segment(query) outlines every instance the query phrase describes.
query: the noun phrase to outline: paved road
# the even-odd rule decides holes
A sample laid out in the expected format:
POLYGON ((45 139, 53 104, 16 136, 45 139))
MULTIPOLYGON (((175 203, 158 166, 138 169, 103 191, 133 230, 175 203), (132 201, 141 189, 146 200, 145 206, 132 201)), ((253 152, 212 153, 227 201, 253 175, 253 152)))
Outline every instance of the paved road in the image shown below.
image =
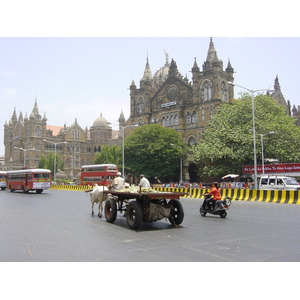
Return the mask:
POLYGON ((226 219, 222 219, 217 216, 200 217, 199 210, 200 199, 182 199, 184 209, 185 215, 181 228, 174 228, 168 221, 164 220, 152 223, 144 223, 138 231, 129 229, 125 218, 119 213, 115 224, 106 223, 105 216, 101 219, 96 216, 91 216, 91 206, 89 197, 83 192, 49 190, 42 194, 0 191, 0 262, 115 262, 119 261, 128 262, 261 262, 283 262, 300 261, 300 223, 299 219, 300 205, 251 202, 233 202, 226 219))

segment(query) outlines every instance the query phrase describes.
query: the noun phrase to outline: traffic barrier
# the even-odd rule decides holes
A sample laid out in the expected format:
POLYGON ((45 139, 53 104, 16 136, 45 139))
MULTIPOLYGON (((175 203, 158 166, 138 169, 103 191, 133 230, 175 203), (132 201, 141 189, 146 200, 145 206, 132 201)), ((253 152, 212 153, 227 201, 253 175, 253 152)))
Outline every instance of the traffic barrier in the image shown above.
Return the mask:
POLYGON ((78 191, 85 191, 91 189, 91 187, 86 185, 63 185, 55 184, 51 186, 51 189, 54 190, 61 190, 78 191))
MULTIPOLYGON (((243 189, 221 189, 221 194, 222 198, 231 197, 233 201, 247 201, 270 202, 280 203, 295 204, 300 204, 300 191, 289 191, 267 190, 243 189)), ((210 191, 210 189, 204 189, 182 188, 154 188, 159 191, 178 192, 184 192, 189 194, 183 197, 187 198, 202 198, 204 194, 210 191)))
MULTIPOLYGON (((231 197, 233 201, 247 201, 270 202, 280 203, 295 204, 300 204, 300 191, 289 191, 267 190, 243 189, 221 189, 221 194, 222 198, 231 197)), ((203 194, 204 194, 210 191, 210 189, 206 189, 182 188, 172 188, 174 187, 162 188, 153 188, 158 191, 169 192, 182 192, 187 194, 182 198, 203 198, 203 194)), ((84 191, 92 188, 91 186, 83 185, 52 185, 50 189, 57 190, 84 191)))

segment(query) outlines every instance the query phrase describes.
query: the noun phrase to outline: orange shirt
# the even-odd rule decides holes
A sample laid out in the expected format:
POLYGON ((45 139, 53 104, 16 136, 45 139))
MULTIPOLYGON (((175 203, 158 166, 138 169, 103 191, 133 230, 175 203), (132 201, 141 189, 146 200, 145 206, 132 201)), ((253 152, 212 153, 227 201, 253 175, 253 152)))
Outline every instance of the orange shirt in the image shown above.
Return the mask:
POLYGON ((220 189, 218 189, 214 187, 214 189, 213 187, 209 193, 209 194, 213 195, 213 200, 221 200, 221 198, 220 189))

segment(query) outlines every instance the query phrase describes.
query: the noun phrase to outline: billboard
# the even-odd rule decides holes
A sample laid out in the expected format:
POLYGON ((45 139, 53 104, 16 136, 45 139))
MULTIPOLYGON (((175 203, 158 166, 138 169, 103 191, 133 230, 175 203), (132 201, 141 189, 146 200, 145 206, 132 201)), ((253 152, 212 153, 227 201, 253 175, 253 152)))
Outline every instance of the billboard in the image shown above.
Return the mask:
MULTIPOLYGON (((300 163, 289 163, 285 164, 278 164, 268 165, 264 165, 264 172, 265 174, 287 173, 292 173, 299 172, 299 176, 300 174, 300 163)), ((249 174, 254 173, 254 166, 243 166, 243 174, 249 174)), ((262 165, 257 165, 257 172, 259 173, 263 173, 262 165)))

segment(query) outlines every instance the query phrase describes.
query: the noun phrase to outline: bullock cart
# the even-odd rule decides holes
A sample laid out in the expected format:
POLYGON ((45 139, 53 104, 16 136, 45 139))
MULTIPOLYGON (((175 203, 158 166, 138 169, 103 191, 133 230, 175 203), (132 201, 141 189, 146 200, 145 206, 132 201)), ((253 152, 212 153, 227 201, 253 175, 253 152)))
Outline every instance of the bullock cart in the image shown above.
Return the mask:
POLYGON ((154 192, 144 193, 142 192, 138 193, 132 192, 104 191, 104 193, 111 194, 106 201, 104 210, 107 222, 113 223, 116 220, 117 212, 125 212, 125 216, 129 227, 132 229, 136 229, 140 227, 143 222, 152 222, 166 218, 176 227, 183 222, 184 214, 183 208, 180 200, 179 202, 180 197, 187 195, 186 193, 178 192, 154 192))

